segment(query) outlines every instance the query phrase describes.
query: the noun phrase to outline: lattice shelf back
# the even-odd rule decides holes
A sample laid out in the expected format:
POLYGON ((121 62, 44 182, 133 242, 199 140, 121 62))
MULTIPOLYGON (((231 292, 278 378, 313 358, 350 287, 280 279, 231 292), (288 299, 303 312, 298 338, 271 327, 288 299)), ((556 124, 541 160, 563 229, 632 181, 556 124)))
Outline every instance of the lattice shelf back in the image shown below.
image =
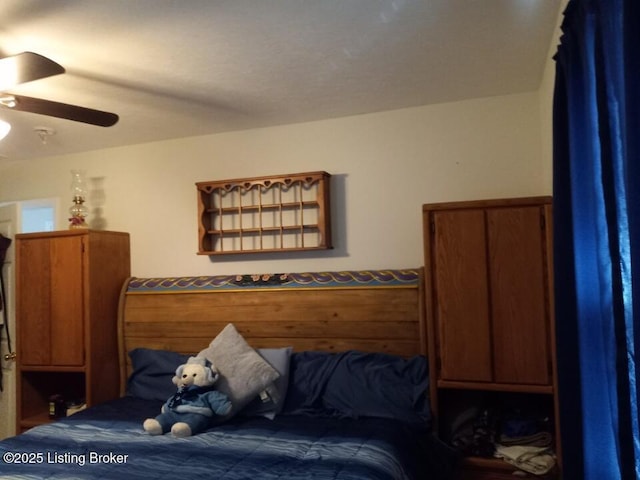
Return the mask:
POLYGON ((199 254, 206 255, 328 249, 332 248, 330 222, 330 174, 323 171, 285 175, 202 182, 196 183, 198 194, 198 220, 199 254))

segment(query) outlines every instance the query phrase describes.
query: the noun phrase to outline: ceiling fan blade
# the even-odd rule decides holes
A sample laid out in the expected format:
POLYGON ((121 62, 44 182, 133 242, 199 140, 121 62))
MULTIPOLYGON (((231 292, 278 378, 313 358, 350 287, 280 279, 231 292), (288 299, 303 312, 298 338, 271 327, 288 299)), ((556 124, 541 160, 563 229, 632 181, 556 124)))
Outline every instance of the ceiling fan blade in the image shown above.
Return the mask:
POLYGON ((41 99, 19 95, 10 94, 6 94, 6 97, 11 97, 16 101, 6 107, 14 110, 45 115, 98 126, 107 127, 111 126, 118 122, 119 116, 113 113, 73 105, 41 99))
POLYGON ((42 55, 30 52, 25 52, 0 59, 0 91, 10 88, 19 84, 64 73, 65 71, 64 67, 42 55))

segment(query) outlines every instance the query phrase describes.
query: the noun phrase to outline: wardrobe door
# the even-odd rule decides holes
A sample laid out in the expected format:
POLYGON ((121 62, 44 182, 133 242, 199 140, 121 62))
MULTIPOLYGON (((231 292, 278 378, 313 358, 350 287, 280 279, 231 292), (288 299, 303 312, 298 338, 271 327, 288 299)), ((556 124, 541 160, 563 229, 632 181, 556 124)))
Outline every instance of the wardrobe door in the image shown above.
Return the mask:
POLYGON ((549 323, 546 308, 549 300, 544 296, 547 289, 545 266, 545 254, 544 209, 538 206, 487 209, 489 272, 491 292, 494 368, 495 383, 548 385, 552 382, 549 361, 549 323))
POLYGON ((488 382, 492 380, 491 333, 489 313, 489 295, 487 281, 486 249, 484 212, 479 210, 434 211, 431 224, 432 244, 432 262, 436 303, 435 308, 435 319, 439 348, 440 379, 458 381, 484 381, 488 382))
POLYGON ((84 311, 85 286, 83 264, 83 244, 85 240, 83 236, 72 236, 51 239, 51 286, 52 290, 51 301, 51 364, 59 366, 82 366, 84 362, 84 311))
POLYGON ((23 239, 19 242, 17 284, 18 314, 16 320, 18 324, 21 364, 27 366, 82 366, 84 362, 84 334, 83 321, 84 289, 82 236, 69 237, 33 238, 23 239))
POLYGON ((17 264, 16 273, 16 286, 17 314, 16 318, 19 348, 18 353, 21 364, 30 366, 49 365, 51 361, 50 324, 50 310, 49 310, 51 291, 50 279, 51 265, 49 253, 50 246, 49 241, 40 241, 30 240, 17 243, 16 260, 17 264))

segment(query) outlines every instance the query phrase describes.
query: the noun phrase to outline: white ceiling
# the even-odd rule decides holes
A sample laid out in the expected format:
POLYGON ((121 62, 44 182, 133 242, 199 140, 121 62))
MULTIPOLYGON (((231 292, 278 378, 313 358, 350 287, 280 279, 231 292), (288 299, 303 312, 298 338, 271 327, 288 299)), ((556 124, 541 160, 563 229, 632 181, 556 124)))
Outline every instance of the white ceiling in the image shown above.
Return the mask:
POLYGON ((467 99, 532 91, 539 87, 562 0, 1 0, 0 5, 0 57, 32 50, 65 66, 67 73, 21 85, 10 92, 115 112, 121 119, 114 127, 104 128, 29 113, 0 110, 0 117, 13 125, 9 136, 0 142, 0 156, 11 160, 62 154, 173 138, 308 121, 467 99), (44 145, 33 129, 42 126, 56 130, 44 145))

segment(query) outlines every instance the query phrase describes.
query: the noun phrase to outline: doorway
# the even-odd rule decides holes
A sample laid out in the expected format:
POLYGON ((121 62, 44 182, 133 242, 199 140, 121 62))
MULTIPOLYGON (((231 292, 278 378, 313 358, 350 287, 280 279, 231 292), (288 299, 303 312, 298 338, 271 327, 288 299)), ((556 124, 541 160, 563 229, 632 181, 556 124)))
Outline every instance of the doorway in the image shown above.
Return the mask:
MULTIPOLYGON (((20 221, 18 213, 19 209, 17 203, 0 207, 0 233, 4 236, 11 239, 12 243, 8 249, 4 265, 2 267, 2 273, 4 277, 9 332, 13 347, 15 338, 15 265, 14 261, 15 241, 15 235, 19 230, 20 221)), ((4 315, 0 315, 0 368, 2 368, 2 384, 3 390, 0 394, 0 439, 15 435, 16 399, 15 359, 5 359, 5 355, 9 354, 8 342, 4 325, 4 315)))

